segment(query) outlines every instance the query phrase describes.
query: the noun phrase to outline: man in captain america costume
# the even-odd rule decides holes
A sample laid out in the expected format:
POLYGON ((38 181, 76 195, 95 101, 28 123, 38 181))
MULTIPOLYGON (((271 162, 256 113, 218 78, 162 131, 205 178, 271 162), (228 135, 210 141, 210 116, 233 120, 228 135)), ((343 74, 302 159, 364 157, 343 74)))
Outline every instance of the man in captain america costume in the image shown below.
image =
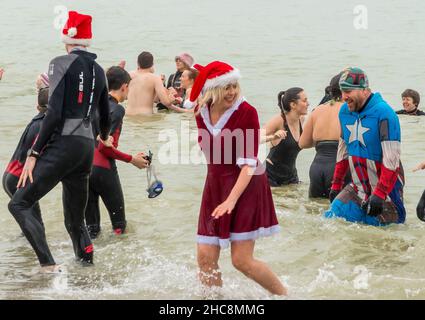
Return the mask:
POLYGON ((400 145, 401 137, 399 120, 393 109, 383 99, 380 93, 372 93, 369 87, 367 75, 359 68, 347 68, 340 79, 340 86, 342 93, 342 97, 345 102, 340 111, 339 116, 341 132, 334 175, 330 195, 331 206, 323 215, 328 218, 340 217, 352 222, 358 222, 370 225, 381 226, 393 223, 404 223, 406 214, 403 202, 404 173, 400 160, 400 145), (352 176, 352 182, 343 189, 344 178, 349 168, 352 176))

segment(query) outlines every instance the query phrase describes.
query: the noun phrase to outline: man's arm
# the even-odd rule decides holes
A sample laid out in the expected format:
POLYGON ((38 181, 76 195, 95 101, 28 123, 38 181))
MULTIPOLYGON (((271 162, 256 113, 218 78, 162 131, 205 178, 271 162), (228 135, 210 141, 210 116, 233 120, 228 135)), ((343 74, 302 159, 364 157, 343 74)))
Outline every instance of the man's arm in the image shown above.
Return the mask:
POLYGON ((344 180, 349 167, 349 165, 347 147, 343 138, 341 137, 339 141, 337 156, 336 163, 334 171, 334 175, 333 177, 331 190, 337 191, 341 190, 344 184, 344 180))
POLYGON ((50 86, 49 93, 48 106, 45 118, 44 118, 40 128, 40 133, 33 147, 33 150, 40 153, 50 138, 56 128, 58 127, 62 120, 63 109, 65 93, 65 77, 67 69, 70 65, 64 63, 58 59, 65 59, 64 57, 60 57, 51 61, 49 68, 49 80, 50 86))
POLYGON ((108 147, 101 143, 100 142, 98 150, 104 155, 108 158, 110 158, 126 162, 130 162, 132 160, 132 156, 121 151, 117 149, 118 147, 121 130, 122 119, 123 119, 125 112, 123 108, 122 110, 118 110, 112 113, 111 120, 111 134, 113 138, 113 147, 108 147))
POLYGON ((160 77, 155 76, 154 83, 155 92, 159 99, 161 103, 168 107, 174 102, 174 97, 171 97, 171 96, 166 88, 165 89, 161 81, 160 77))
POLYGON ((394 114, 391 113, 389 116, 381 120, 379 125, 382 153, 382 159, 381 174, 378 182, 373 192, 373 194, 384 200, 391 191, 396 183, 399 170, 401 149, 400 138, 400 127, 398 117, 394 114))
POLYGON ((107 83, 105 74, 102 71, 102 75, 104 78, 104 87, 101 93, 99 100, 98 111, 99 109, 99 126, 100 132, 99 134, 101 139, 105 141, 108 138, 110 130, 111 122, 109 108, 109 100, 107 83))

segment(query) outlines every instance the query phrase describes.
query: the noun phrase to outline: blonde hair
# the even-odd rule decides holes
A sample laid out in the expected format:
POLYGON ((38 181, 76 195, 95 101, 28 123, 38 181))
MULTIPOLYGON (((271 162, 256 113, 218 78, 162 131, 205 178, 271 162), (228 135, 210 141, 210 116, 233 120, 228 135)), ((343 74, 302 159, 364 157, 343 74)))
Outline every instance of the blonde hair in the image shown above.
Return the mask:
MULTIPOLYGON (((229 84, 223 87, 216 87, 209 89, 199 97, 199 103, 198 105, 200 106, 198 111, 197 114, 199 114, 200 110, 208 104, 213 105, 224 100, 224 97, 226 93, 226 88, 229 84)), ((229 83, 231 84, 235 84, 236 86, 236 91, 237 97, 240 97, 241 93, 240 84, 237 82, 233 83, 229 83)))

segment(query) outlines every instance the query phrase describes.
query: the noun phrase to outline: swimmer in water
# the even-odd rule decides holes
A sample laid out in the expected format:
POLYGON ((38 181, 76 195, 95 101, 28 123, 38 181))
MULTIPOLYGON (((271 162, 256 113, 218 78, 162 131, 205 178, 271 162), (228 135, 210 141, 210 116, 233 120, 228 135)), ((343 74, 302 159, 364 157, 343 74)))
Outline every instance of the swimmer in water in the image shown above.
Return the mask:
POLYGON ((148 114, 153 114, 154 110, 154 104, 156 97, 158 98, 161 103, 170 108, 172 104, 177 103, 174 89, 168 90, 164 87, 160 76, 154 75, 154 59, 152 54, 148 52, 142 52, 138 57, 138 69, 133 77, 129 87, 128 104, 126 111, 126 115, 130 116, 148 114))
POLYGON ((274 137, 270 142, 272 146, 266 160, 266 170, 270 186, 275 187, 290 184, 294 184, 299 183, 298 173, 296 167, 296 160, 301 149, 298 144, 299 139, 303 131, 303 125, 304 117, 307 113, 309 104, 307 96, 303 89, 295 87, 278 93, 278 105, 280 109, 280 113, 271 119, 265 126, 266 132, 266 137, 274 137))
POLYGON ((404 109, 396 111, 397 114, 406 115, 421 116, 425 115, 425 112, 422 111, 418 109, 420 101, 420 96, 418 92, 414 90, 410 89, 406 89, 401 95, 402 98, 403 108, 404 109))
POLYGON ((310 148, 314 146, 316 150, 316 155, 310 167, 309 174, 310 180, 309 193, 309 197, 315 198, 317 197, 328 198, 331 187, 336 160, 339 140, 341 132, 338 115, 342 104, 341 98, 342 94, 339 87, 339 80, 341 73, 332 78, 330 82, 329 89, 330 100, 314 109, 308 118, 303 128, 303 131, 299 141, 300 148, 310 148))
POLYGON ((367 75, 359 68, 352 67, 345 70, 341 76, 339 83, 344 103, 340 109, 339 116, 341 131, 334 174, 332 185, 329 197, 331 204, 330 209, 323 214, 328 218, 341 217, 348 221, 380 226, 392 223, 404 223, 406 214, 403 199, 404 175, 400 159, 400 146, 401 136, 399 120, 393 109, 383 99, 380 93, 370 91, 367 75), (351 171, 352 183, 343 188, 345 176, 349 168, 351 171))

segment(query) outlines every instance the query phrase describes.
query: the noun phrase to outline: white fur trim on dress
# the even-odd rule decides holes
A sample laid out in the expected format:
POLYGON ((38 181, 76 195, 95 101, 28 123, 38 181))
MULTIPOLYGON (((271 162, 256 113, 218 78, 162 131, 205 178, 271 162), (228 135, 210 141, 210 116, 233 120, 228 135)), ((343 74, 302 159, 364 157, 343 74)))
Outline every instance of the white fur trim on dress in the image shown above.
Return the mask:
POLYGON ((223 249, 229 247, 230 242, 235 241, 257 240, 258 238, 271 236, 280 232, 280 225, 274 225, 266 228, 262 227, 258 229, 253 231, 241 233, 230 233, 230 238, 224 239, 215 236, 211 236, 197 235, 197 243, 202 244, 214 245, 219 246, 223 249))
POLYGON ((84 39, 72 38, 66 35, 62 34, 62 42, 64 42, 66 44, 73 44, 85 46, 90 46, 91 44, 91 39, 84 39))
POLYGON ((255 168, 257 165, 257 161, 256 159, 248 158, 238 158, 236 164, 240 167, 244 166, 242 165, 247 165, 255 168))
POLYGON ((206 80, 203 90, 206 90, 217 87, 223 87, 231 83, 235 82, 241 78, 241 75, 239 70, 235 68, 231 71, 223 75, 219 76, 215 78, 206 80))
POLYGON ((227 110, 226 110, 217 123, 213 126, 211 123, 209 112, 208 108, 206 106, 202 107, 200 113, 208 130, 213 136, 217 136, 221 131, 221 130, 225 125, 233 113, 233 112, 237 110, 242 103, 244 101, 245 101, 244 97, 239 97, 241 98, 237 99, 233 106, 227 110))

